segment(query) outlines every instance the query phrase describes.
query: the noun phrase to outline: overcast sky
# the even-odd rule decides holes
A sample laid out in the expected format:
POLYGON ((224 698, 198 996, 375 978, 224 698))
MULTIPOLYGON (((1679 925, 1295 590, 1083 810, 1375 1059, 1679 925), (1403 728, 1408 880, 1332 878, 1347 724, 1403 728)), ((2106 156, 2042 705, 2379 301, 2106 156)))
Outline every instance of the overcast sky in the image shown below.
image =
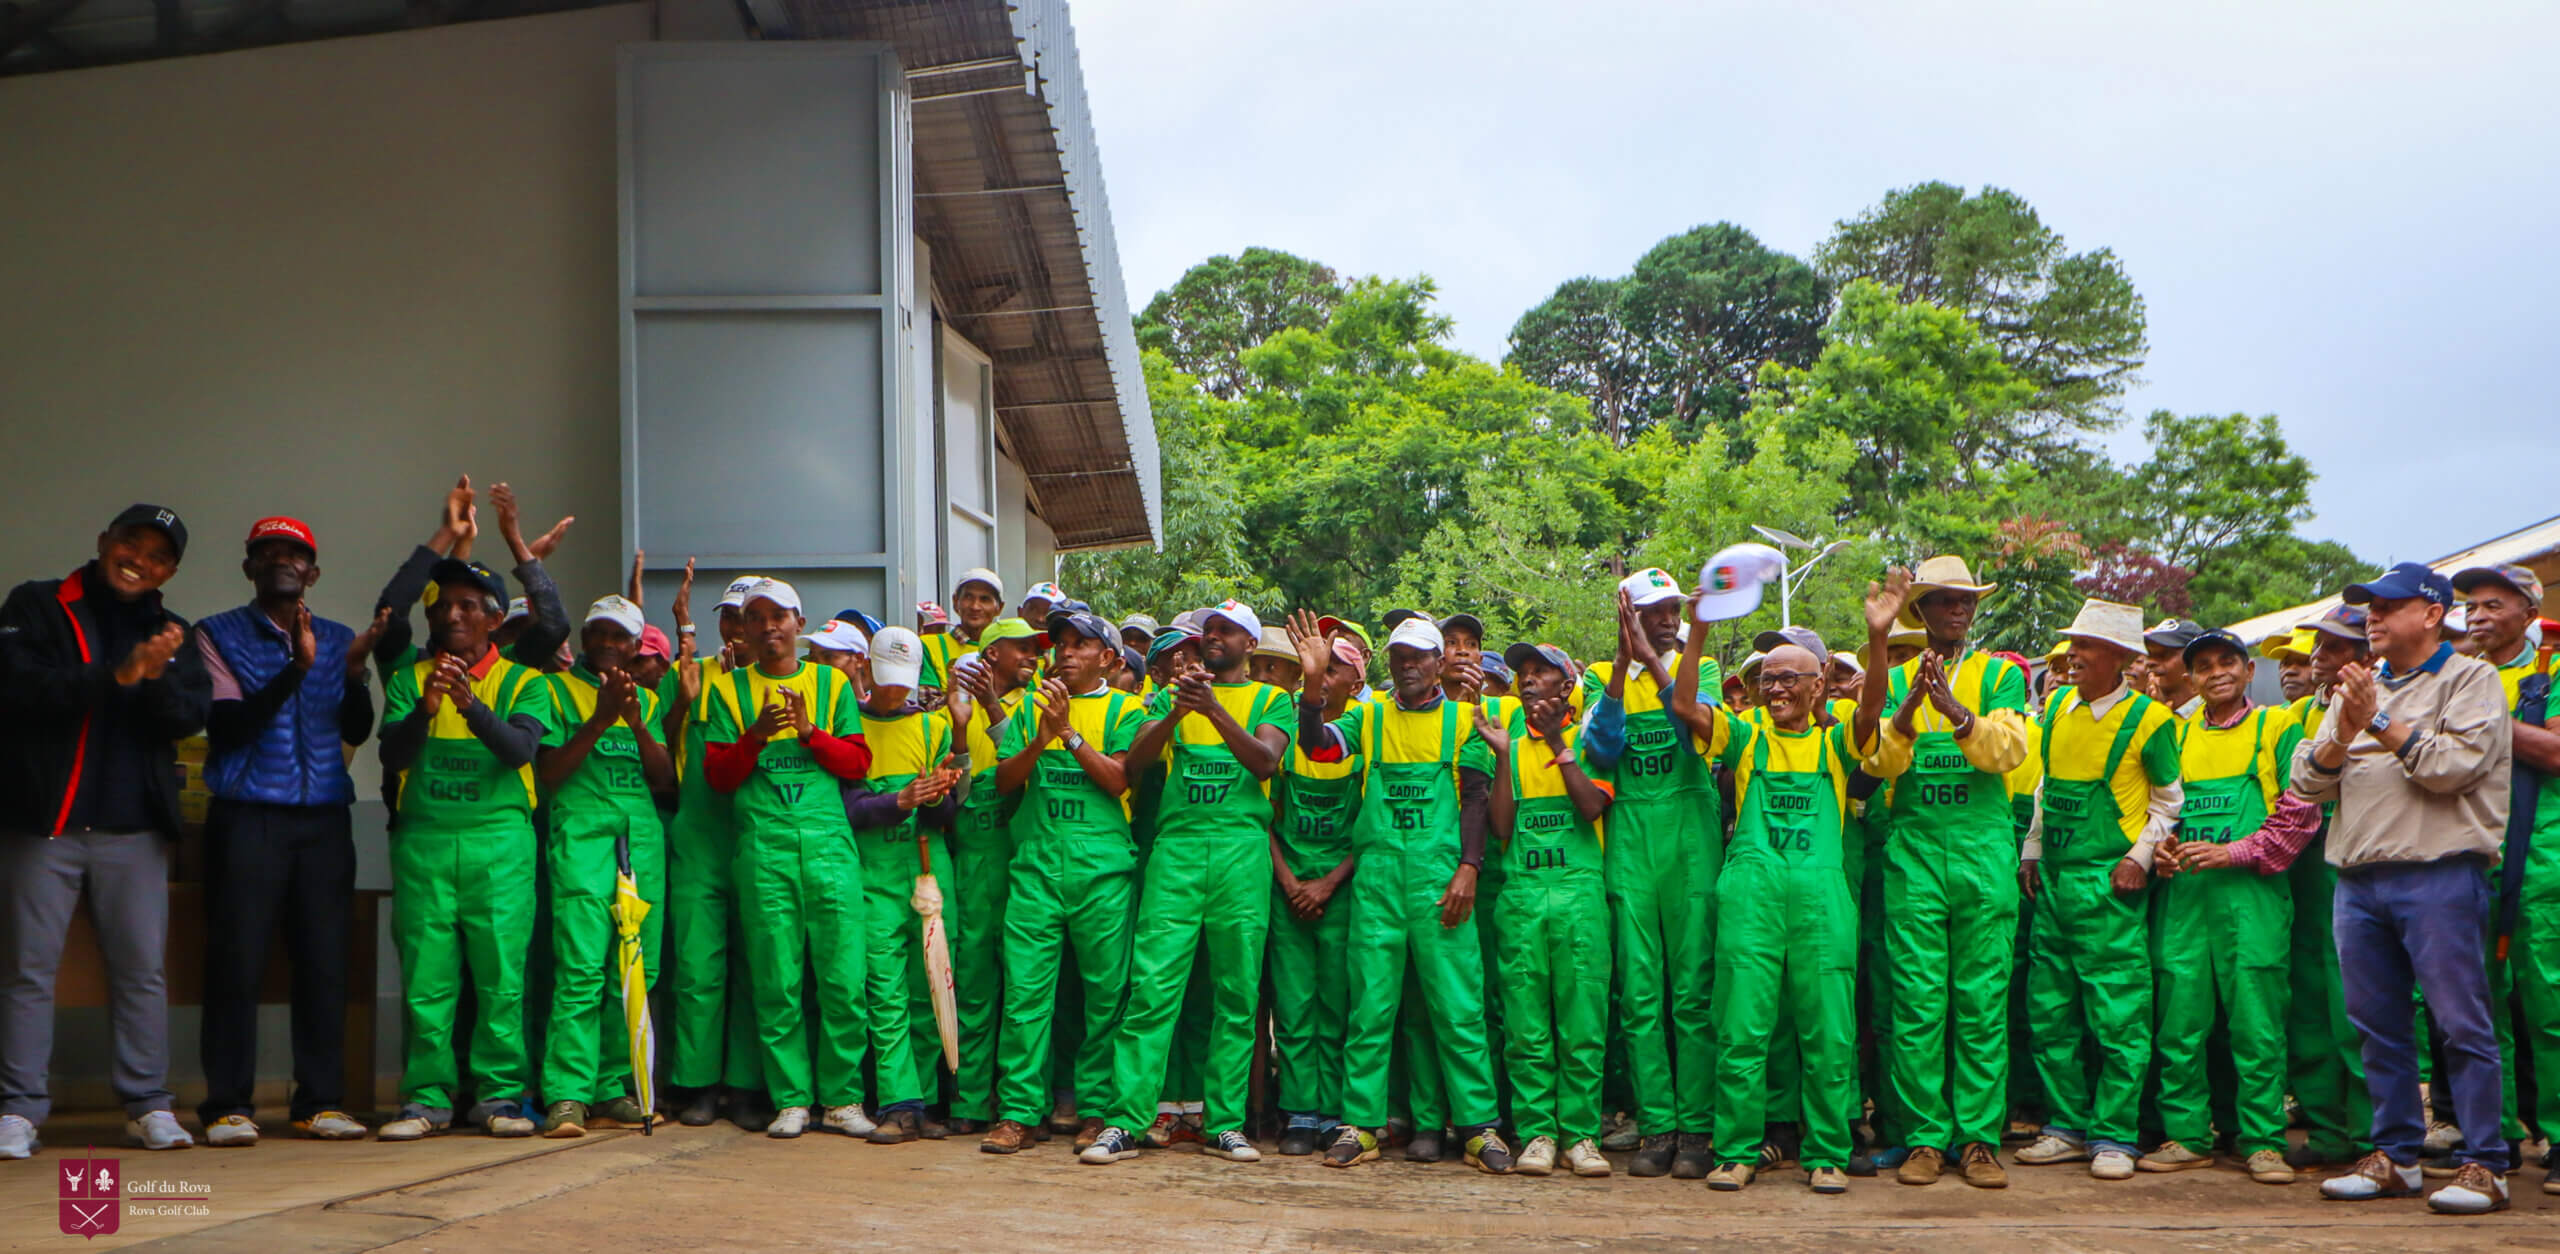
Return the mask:
MULTIPOLYGON (((2148 304, 2150 357, 2126 411, 2273 413, 2319 473, 2309 536, 2340 539, 2371 560, 2428 559, 2560 513, 2560 438, 2552 378, 2560 267, 2560 4, 1996 3, 1751 4, 1372 0, 1073 0, 1128 286, 1140 305, 1197 260, 1259 244, 1299 252, 1349 273, 1430 274, 1465 350, 1497 360, 1515 318, 1572 276, 1623 274, 1652 243, 1700 223, 1728 219, 1798 256, 1889 189, 1931 179, 2016 190, 2076 249, 2113 247, 2148 304)), ((2108 440, 2121 459, 2142 451, 2130 431, 2108 440)))

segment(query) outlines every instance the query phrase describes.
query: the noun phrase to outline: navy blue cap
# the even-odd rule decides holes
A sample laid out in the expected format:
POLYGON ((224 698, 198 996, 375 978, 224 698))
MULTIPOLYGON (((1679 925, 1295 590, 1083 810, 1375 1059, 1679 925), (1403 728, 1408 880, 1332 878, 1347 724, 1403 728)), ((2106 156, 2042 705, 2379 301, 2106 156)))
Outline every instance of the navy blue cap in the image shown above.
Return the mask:
POLYGON ((1513 681, 1514 677, 1512 670, 1502 656, 1491 653, 1483 653, 1479 660, 1479 668, 1484 678, 1489 681, 1508 683, 1513 681))
POLYGON ((176 557, 182 560, 188 543, 188 533, 185 524, 173 510, 151 504, 137 503, 120 512, 109 525, 108 530, 113 531, 135 526, 146 527, 161 531, 171 541, 176 557))
POLYGON ((1137 650, 1124 644, 1117 650, 1125 667, 1134 674, 1143 674, 1147 669, 1146 658, 1137 650))
POLYGON ((2236 634, 2226 629, 2214 628, 2201 631, 2181 647, 2181 653, 2183 662, 2192 665, 2200 654, 2211 647, 2227 647, 2245 659, 2250 655, 2249 649, 2236 634))
POLYGON ((447 557, 435 562, 429 573, 429 582, 437 586, 456 584, 480 590, 503 607, 507 601, 506 585, 494 571, 479 562, 447 557))
POLYGON ((2374 601, 2422 598, 2440 607, 2450 608, 2454 598, 2452 584, 2448 577, 2421 563, 2403 562, 2393 566, 2380 578, 2346 587, 2341 599, 2349 605, 2363 605, 2374 601))
POLYGON ((1515 673, 1533 662, 1538 662, 1552 667, 1570 676, 1575 672, 1567 653, 1552 644, 1521 642, 1510 646, 1503 652, 1503 659, 1515 673))
POLYGON ((1120 636, 1116 626, 1093 614, 1060 609, 1052 612, 1046 620, 1047 635, 1053 643, 1063 643, 1068 636, 1075 635, 1111 643, 1115 648, 1119 647, 1120 636))

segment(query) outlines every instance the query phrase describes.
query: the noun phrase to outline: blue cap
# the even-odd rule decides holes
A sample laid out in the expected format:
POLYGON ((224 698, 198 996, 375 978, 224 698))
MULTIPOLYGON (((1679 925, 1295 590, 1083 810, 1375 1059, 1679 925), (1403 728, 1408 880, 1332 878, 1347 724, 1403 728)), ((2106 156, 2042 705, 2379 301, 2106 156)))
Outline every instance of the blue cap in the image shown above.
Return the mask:
POLYGON ((2440 607, 2451 608, 2454 594, 2450 579, 2422 563, 2404 562, 2393 566, 2380 578, 2346 587, 2341 599, 2349 605, 2362 605, 2374 601, 2422 598, 2440 607))
POLYGON ((1514 677, 1511 669, 1501 656, 1491 653, 1485 653, 1479 657, 1479 668, 1484 678, 1489 681, 1507 683, 1512 682, 1514 677))
POLYGON ((856 608, 847 608, 838 611, 833 617, 837 620, 856 624, 861 627, 866 639, 876 636, 883 628, 884 624, 878 619, 856 608))

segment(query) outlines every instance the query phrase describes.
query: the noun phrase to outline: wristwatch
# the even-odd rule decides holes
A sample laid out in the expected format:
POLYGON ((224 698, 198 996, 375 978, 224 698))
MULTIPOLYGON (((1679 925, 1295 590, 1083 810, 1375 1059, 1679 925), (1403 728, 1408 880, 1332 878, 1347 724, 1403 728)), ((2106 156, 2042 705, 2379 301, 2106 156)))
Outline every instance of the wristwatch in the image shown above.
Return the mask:
POLYGON ((1071 752, 1083 748, 1086 742, 1084 738, 1077 732, 1070 730, 1060 740, 1071 752))
POLYGON ((2392 720, 2389 714, 2383 711, 2377 711, 2368 724, 2368 730, 2378 738, 2391 726, 2392 720))

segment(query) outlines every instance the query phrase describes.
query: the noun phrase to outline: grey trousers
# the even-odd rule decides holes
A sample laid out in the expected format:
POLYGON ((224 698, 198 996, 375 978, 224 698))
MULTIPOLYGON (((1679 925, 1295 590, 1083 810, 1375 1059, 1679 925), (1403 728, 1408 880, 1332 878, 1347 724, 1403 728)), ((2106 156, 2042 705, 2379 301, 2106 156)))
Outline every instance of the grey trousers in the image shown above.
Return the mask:
POLYGON ((51 1110, 47 1080, 55 1027, 55 985, 76 904, 86 897, 108 972, 113 1087, 130 1118, 173 1107, 167 1081, 170 1053, 165 975, 169 852, 167 842, 152 832, 88 833, 49 837, 0 832, 0 1115, 18 1115, 40 1125, 51 1110))

